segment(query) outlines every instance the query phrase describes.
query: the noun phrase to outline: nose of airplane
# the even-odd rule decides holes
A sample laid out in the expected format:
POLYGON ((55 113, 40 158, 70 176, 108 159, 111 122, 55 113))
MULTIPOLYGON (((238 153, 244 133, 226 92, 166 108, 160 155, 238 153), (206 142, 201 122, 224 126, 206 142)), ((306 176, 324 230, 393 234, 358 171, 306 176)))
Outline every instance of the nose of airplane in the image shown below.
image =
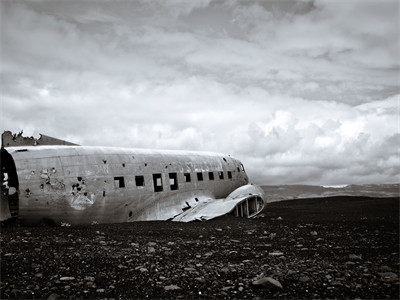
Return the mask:
POLYGON ((249 179, 248 175, 244 172, 243 176, 244 184, 248 184, 249 183, 249 179))

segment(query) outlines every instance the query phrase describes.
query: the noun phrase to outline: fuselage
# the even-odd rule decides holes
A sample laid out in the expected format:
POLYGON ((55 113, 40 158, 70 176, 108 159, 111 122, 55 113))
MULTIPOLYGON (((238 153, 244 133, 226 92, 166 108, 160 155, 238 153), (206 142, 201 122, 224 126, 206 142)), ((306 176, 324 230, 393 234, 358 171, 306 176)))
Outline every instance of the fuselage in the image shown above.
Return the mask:
POLYGON ((134 149, 78 146, 31 146, 27 147, 13 147, 7 148, 15 163, 19 184, 18 216, 27 223, 37 223, 44 219, 59 223, 80 224, 126 222, 145 220, 168 220, 185 210, 208 198, 217 199, 227 197, 232 191, 248 183, 248 178, 241 162, 227 155, 203 152, 134 149))

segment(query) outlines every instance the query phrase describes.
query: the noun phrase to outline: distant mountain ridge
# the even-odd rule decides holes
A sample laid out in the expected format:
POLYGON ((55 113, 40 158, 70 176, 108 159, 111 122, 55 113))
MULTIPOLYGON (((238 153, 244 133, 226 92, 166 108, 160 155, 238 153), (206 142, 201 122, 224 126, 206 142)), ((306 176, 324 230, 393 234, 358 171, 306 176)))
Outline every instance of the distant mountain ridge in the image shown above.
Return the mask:
POLYGON ((261 186, 265 193, 267 202, 272 202, 286 200, 306 198, 333 197, 331 196, 360 196, 384 198, 387 197, 400 197, 400 183, 394 184, 366 184, 358 185, 324 186, 302 185, 263 185, 261 186))

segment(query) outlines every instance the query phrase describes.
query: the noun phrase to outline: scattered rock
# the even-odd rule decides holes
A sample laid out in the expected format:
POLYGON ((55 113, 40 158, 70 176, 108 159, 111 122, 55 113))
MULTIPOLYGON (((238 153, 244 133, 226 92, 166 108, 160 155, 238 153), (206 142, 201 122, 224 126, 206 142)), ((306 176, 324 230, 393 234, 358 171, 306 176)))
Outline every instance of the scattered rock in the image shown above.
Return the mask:
POLYGON ((310 280, 311 279, 307 276, 301 276, 299 279, 300 282, 309 282, 310 280))
POLYGON ((87 281, 94 282, 95 281, 95 277, 89 276, 85 276, 84 280, 87 281))
POLYGON ((360 201, 352 202, 339 200, 332 211, 324 201, 319 200, 310 207, 308 200, 270 203, 264 219, 252 219, 225 217, 207 222, 189 223, 161 222, 138 222, 126 224, 102 224, 86 227, 29 227, 30 235, 26 235, 24 226, 1 228, 1 270, 0 299, 73 299, 146 299, 163 298, 186 299, 200 298, 211 299, 327 299, 358 298, 369 299, 399 299, 398 200, 389 200, 397 205, 392 208, 385 199, 368 199, 363 201, 360 209, 349 209, 350 204, 359 207, 360 201), (366 210, 368 214, 368 220, 354 219, 354 214, 363 214, 366 210), (381 209, 372 209, 371 203, 381 203, 381 209), (381 213, 387 219, 377 219, 375 213, 381 213), (283 216, 282 220, 271 221, 270 217, 283 216), (305 205, 310 208, 311 214, 306 213, 305 205), (254 272, 260 275, 252 280, 254 272), (313 231, 319 232, 316 236, 311 235, 313 231), (279 208, 274 212, 274 204, 279 208))
POLYGON ((380 276, 382 281, 388 282, 397 281, 399 279, 397 274, 392 272, 386 272, 384 273, 379 273, 380 276))
POLYGON ((380 269, 379 267, 380 271, 387 272, 391 272, 392 270, 393 269, 388 266, 384 265, 385 266, 381 266, 380 269))
POLYGON ((55 293, 52 293, 52 295, 51 293, 47 299, 48 300, 54 300, 59 299, 59 295, 55 293))
POLYGON ((349 259, 354 260, 361 260, 362 259, 362 255, 360 254, 361 255, 350 254, 349 257, 349 259))
POLYGON ((256 286, 260 287, 269 288, 273 287, 274 288, 278 288, 282 289, 283 288, 280 282, 276 280, 271 277, 263 277, 259 279, 252 282, 253 285, 256 286))
POLYGON ((68 281, 73 280, 76 278, 74 277, 61 277, 60 280, 63 281, 68 281))
POLYGON ((274 252, 270 252, 269 255, 272 256, 280 256, 284 255, 284 253, 279 251, 272 251, 274 252))
POLYGON ((175 285, 167 285, 169 286, 165 286, 164 289, 166 291, 180 290, 181 288, 179 286, 175 285))

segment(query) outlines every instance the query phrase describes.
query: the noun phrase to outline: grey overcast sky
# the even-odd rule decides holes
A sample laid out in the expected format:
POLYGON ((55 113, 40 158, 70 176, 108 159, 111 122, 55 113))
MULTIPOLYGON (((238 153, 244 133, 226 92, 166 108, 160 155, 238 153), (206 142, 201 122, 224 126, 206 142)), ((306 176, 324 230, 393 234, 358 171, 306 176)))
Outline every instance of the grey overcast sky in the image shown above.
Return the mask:
POLYGON ((94 1, 75 0, 42 1, 1 0, 1 130, 22 131, 29 136, 41 133, 85 145, 119 146, 123 147, 196 150, 220 152, 232 155, 243 162, 252 181, 261 184, 308 184, 335 185, 357 183, 392 183, 400 181, 399 147, 400 141, 399 0, 330 1, 170 0, 94 1))

